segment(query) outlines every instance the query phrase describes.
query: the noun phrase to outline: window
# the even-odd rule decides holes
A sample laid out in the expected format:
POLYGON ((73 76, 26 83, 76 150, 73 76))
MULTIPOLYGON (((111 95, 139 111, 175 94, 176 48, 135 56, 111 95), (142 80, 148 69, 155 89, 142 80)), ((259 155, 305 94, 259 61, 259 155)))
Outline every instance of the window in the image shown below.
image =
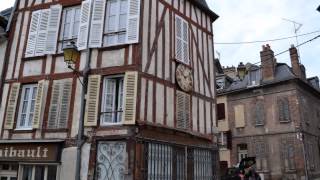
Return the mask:
POLYGON ((19 116, 17 125, 17 129, 32 129, 33 117, 35 108, 35 104, 37 92, 37 84, 31 84, 29 85, 24 85, 22 88, 21 98, 20 103, 19 112, 19 116))
POLYGON ((105 125, 118 124, 122 122, 123 104, 123 84, 124 80, 123 76, 118 76, 113 77, 106 77, 104 78, 103 87, 102 102, 101 113, 101 125, 105 125))
POLYGON ((264 105, 262 101, 258 101, 255 106, 255 111, 254 115, 255 123, 256 126, 263 126, 264 124, 264 120, 265 116, 264 111, 264 105))
POLYGON ((238 162, 240 163, 242 159, 248 157, 248 151, 247 144, 239 144, 238 146, 237 144, 238 156, 238 162))
POLYGON ((176 39, 176 58, 177 60, 186 64, 189 64, 189 31, 188 22, 178 16, 176 16, 175 21, 175 27, 176 35, 175 33, 176 39))
POLYGON ((255 147, 256 163, 256 167, 258 171, 264 171, 268 169, 267 151, 267 145, 263 142, 255 142, 254 145, 255 143, 255 147))
POLYGON ((17 176, 18 166, 17 164, 0 164, 0 180, 17 180, 17 176))
MULTIPOLYGON (((205 150, 195 149, 194 152, 194 166, 193 164, 194 171, 194 175, 193 179, 209 180, 213 179, 213 175, 212 168, 213 164, 212 157, 212 153, 209 151, 205 150)), ((215 161, 214 163, 216 163, 215 161)))
POLYGON ((293 140, 289 140, 283 139, 282 142, 282 146, 281 144, 282 150, 282 154, 284 163, 284 167, 286 171, 295 170, 295 153, 294 144, 293 140))
POLYGON ((60 36, 60 40, 59 44, 60 50, 61 51, 69 44, 72 42, 77 43, 77 39, 79 31, 80 21, 80 6, 76 6, 76 7, 65 8, 63 11, 63 15, 62 24, 61 28, 62 28, 60 36))
POLYGON ((221 120, 225 119, 225 104, 224 103, 220 103, 218 104, 217 105, 217 120, 221 120))
POLYGON ((109 0, 107 1, 106 12, 105 24, 104 37, 104 44, 105 46, 109 46, 118 44, 122 44, 126 42, 127 28, 127 22, 128 4, 128 0, 109 0))
POLYGON ((228 136, 227 132, 222 132, 219 134, 218 143, 220 148, 226 148, 227 146, 228 140, 228 136))
POLYGON ((259 85, 260 83, 260 78, 261 80, 260 74, 260 70, 253 70, 249 72, 249 80, 250 78, 249 85, 252 86, 259 85))
POLYGON ((53 180, 57 179, 57 166, 55 165, 22 165, 20 166, 22 174, 21 180, 53 180))
POLYGON ((144 155, 146 164, 146 169, 143 180, 144 179, 152 180, 157 179, 166 179, 183 180, 187 178, 190 179, 195 179, 210 180, 214 178, 215 160, 217 160, 215 154, 211 150, 199 148, 194 147, 194 148, 184 146, 152 142, 148 142, 150 143, 145 143, 145 151, 144 155), (185 175, 188 174, 188 177, 185 175))
POLYGON ((289 122, 290 120, 290 115, 289 102, 288 98, 280 98, 279 100, 278 98, 278 102, 277 105, 278 103, 279 117, 279 121, 282 122, 289 122))

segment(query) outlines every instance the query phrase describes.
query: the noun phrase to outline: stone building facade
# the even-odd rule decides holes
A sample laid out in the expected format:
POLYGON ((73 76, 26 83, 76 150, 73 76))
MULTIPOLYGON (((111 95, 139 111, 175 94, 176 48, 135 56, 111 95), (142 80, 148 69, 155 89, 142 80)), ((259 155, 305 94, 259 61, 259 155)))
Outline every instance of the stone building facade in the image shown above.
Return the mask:
MULTIPOLYGON (((245 76, 236 80, 229 86, 222 90, 218 91, 218 99, 226 99, 224 104, 229 127, 232 133, 232 144, 229 162, 233 165, 237 164, 243 157, 252 156, 256 156, 256 168, 263 178, 275 180, 286 179, 298 180, 305 179, 306 174, 311 179, 319 178, 320 172, 320 91, 317 77, 306 79, 305 69, 303 65, 299 63, 299 59, 297 49, 293 46, 289 49, 291 61, 291 67, 283 63, 278 63, 271 48, 267 44, 261 52, 261 66, 247 66, 245 76)), ((223 123, 218 120, 218 125, 223 123)))

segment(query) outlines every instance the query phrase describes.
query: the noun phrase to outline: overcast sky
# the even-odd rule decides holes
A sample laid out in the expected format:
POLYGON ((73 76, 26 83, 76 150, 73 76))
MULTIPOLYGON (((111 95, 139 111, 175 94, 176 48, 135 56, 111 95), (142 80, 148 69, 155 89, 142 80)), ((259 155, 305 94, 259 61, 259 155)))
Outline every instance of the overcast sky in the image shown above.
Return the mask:
MULTIPOLYGON (((320 0, 230 0, 207 0, 208 3, 212 10, 217 13, 220 17, 214 24, 214 28, 215 42, 217 43, 250 41, 276 39, 285 37, 294 36, 294 28, 293 23, 283 20, 283 18, 295 21, 304 25, 299 30, 298 34, 303 34, 320 30, 320 12, 315 10, 320 4, 320 0)), ((259 53, 262 45, 268 43, 255 43, 257 44, 226 45, 216 44, 214 49, 220 53, 221 62, 224 66, 238 65, 239 61, 256 63, 260 61, 259 53)), ((320 38, 300 47, 301 62, 306 66, 308 76, 320 76, 320 38)), ((289 49, 291 44, 296 44, 295 38, 286 40, 273 42, 268 42, 276 54, 285 50, 289 49)), ((0 11, 14 5, 14 0, 1 0, 0 11)), ((300 37, 297 42, 301 43, 313 38, 320 33, 320 32, 300 37)), ((290 63, 289 58, 289 53, 277 57, 278 62, 290 63)))
MULTIPOLYGON (((320 30, 320 12, 315 10, 320 4, 319 0, 243 0, 207 0, 208 3, 212 10, 217 13, 220 17, 214 24, 215 43, 253 41, 275 39, 284 37, 295 36, 293 23, 283 20, 283 18, 295 21, 299 23, 303 24, 298 34, 303 34, 315 31, 320 30)), ((234 45, 225 45, 215 44, 215 50, 219 51, 222 65, 229 66, 233 65, 237 66, 240 61, 247 62, 259 62, 262 45, 268 43, 276 54, 285 50, 289 49, 291 44, 296 44, 296 38, 280 41, 263 43, 234 45)), ((305 65, 308 76, 320 76, 320 38, 300 47, 301 62, 305 65)), ((289 52, 277 57, 277 62, 284 62, 290 64, 289 52)), ((320 32, 310 35, 299 37, 297 42, 302 43, 320 34, 320 32)))

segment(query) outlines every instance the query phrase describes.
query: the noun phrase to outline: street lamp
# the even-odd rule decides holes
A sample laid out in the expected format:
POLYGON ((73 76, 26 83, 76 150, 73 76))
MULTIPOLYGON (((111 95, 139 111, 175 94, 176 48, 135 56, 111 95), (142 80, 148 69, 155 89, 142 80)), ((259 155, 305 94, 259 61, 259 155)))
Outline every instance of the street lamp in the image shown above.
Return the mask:
POLYGON ((76 143, 77 145, 77 150, 76 169, 75 180, 79 180, 82 178, 80 177, 81 171, 81 150, 82 146, 84 143, 84 122, 85 110, 86 102, 85 97, 87 93, 88 83, 88 78, 90 67, 90 50, 88 47, 87 50, 86 63, 85 67, 82 71, 82 73, 78 72, 80 71, 73 66, 80 61, 80 52, 76 46, 74 42, 72 42, 66 46, 63 50, 64 58, 65 63, 67 64, 68 68, 72 70, 76 73, 81 84, 83 89, 82 90, 80 98, 80 115, 78 131, 76 143), (80 79, 80 75, 81 76, 83 80, 80 79))
POLYGON ((65 63, 68 65, 68 68, 72 68, 72 65, 76 64, 80 59, 80 53, 77 48, 74 42, 69 43, 63 50, 64 58, 65 63))
POLYGON ((317 11, 319 11, 320 13, 320 4, 319 7, 318 6, 317 11))

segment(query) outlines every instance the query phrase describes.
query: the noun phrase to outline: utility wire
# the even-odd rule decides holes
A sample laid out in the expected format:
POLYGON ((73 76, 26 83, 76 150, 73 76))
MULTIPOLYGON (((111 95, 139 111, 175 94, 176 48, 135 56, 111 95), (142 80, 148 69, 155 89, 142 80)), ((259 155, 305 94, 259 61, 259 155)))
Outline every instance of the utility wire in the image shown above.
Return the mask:
MULTIPOLYGON (((296 47, 299 47, 311 42, 317 39, 318 38, 320 38, 320 35, 318 35, 313 38, 306 41, 302 43, 297 45, 296 47)), ((285 53, 289 51, 289 49, 284 51, 283 51, 274 55, 274 57, 278 56, 285 53)), ((255 63, 251 63, 252 65, 256 65, 261 63, 261 61, 255 63)), ((271 59, 270 57, 269 59, 263 60, 266 61, 267 61, 271 59)))
POLYGON ((320 30, 316 30, 318 31, 315 31, 307 33, 301 34, 296 36, 292 36, 280 38, 273 39, 267 40, 260 40, 252 41, 236 42, 216 42, 213 44, 222 45, 229 45, 246 44, 251 44, 258 43, 271 42, 285 40, 294 38, 308 35, 313 34, 320 32, 320 30))

